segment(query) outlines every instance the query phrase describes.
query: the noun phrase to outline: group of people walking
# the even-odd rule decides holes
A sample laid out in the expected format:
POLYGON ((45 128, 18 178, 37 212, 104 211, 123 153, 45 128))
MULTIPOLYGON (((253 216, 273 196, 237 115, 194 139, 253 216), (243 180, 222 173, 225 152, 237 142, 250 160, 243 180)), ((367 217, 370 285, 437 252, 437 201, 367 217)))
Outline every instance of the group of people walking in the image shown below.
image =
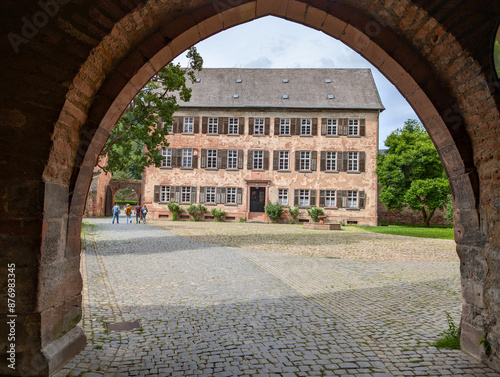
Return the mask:
MULTIPOLYGON (((126 204, 125 208, 126 220, 127 223, 132 223, 132 213, 135 209, 136 223, 140 223, 141 221, 146 222, 146 217, 148 210, 146 205, 141 207, 138 203, 134 209, 130 204, 126 204)), ((120 207, 115 202, 115 206, 112 209, 113 216, 112 223, 114 224, 116 218, 117 225, 119 222, 119 216, 121 212, 120 207)))

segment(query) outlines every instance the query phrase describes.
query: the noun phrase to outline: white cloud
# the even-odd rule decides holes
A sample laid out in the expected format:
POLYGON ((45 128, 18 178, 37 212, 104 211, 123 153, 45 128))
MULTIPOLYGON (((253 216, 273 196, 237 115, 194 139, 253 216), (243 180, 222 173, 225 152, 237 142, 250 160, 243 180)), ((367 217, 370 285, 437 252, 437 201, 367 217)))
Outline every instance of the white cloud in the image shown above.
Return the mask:
MULTIPOLYGON (((391 131, 402 126, 407 119, 417 117, 413 110, 393 85, 374 67, 360 55, 341 42, 319 31, 285 20, 273 17, 267 17, 243 24, 221 32, 199 43, 197 47, 204 60, 204 67, 210 68, 225 67, 270 68, 371 68, 382 102, 387 109, 380 114, 380 131, 379 144, 383 148, 383 142, 391 131)), ((175 60, 185 64, 186 59, 181 57, 175 60)))

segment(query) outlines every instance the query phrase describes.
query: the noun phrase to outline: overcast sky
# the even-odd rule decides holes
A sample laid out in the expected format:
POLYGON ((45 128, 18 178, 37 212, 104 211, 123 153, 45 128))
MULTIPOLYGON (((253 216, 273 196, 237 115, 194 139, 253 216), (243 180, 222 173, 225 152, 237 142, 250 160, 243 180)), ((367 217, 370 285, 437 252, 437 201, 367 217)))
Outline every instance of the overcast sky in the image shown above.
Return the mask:
MULTIPOLYGON (((265 17, 224 31, 201 42, 196 46, 204 61, 204 67, 209 68, 371 68, 382 102, 386 109, 380 116, 380 131, 379 146, 383 149, 386 137, 395 129, 402 126, 407 119, 418 119, 413 110, 393 85, 374 67, 357 53, 339 41, 319 31, 288 21, 273 17, 265 17)), ((186 59, 179 57, 175 62, 179 61, 185 66, 186 59)))

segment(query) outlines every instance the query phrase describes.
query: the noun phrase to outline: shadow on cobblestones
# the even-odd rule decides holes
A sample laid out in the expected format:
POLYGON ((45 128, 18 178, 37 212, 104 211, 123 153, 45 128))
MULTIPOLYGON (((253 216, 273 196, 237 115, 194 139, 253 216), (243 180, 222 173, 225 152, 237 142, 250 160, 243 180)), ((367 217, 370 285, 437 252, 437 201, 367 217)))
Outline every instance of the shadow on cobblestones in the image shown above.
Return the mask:
POLYGON ((429 345, 446 325, 444 310, 449 311, 455 319, 459 318, 461 302, 458 263, 363 262, 300 257, 202 244, 147 225, 127 232, 95 220, 96 232, 87 236, 87 249, 82 256, 82 272, 84 280, 84 317, 82 325, 89 339, 86 349, 66 365, 56 376, 114 376, 315 376, 342 375, 371 376, 427 375, 499 376, 457 350, 439 350, 429 345), (139 320, 142 328, 127 332, 108 332, 105 323, 139 320), (136 248, 136 239, 142 239, 141 247, 136 248))

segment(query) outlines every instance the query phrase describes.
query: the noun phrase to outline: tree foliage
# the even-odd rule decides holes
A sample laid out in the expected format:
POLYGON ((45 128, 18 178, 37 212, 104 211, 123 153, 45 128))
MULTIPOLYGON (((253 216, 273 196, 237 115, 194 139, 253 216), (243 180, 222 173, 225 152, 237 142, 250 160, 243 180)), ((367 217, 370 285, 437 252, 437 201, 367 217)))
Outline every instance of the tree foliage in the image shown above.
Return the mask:
POLYGON ((408 206, 411 210, 421 211, 424 223, 427 227, 436 209, 443 209, 451 192, 448 180, 438 154, 428 134, 420 122, 410 119, 405 122, 404 127, 396 130, 389 135, 385 142, 389 148, 386 154, 379 154, 377 162, 377 175, 381 186, 380 198, 389 210, 401 210, 408 206))
POLYGON ((108 155, 107 165, 103 169, 107 171, 129 171, 138 179, 137 175, 141 174, 145 167, 153 165, 157 167, 161 166, 162 157, 158 152, 158 148, 164 148, 168 146, 166 138, 168 131, 167 127, 160 128, 156 125, 162 122, 166 125, 172 124, 174 112, 178 110, 177 97, 186 102, 190 100, 192 90, 187 85, 187 80, 195 82, 195 72, 202 69, 203 60, 194 47, 188 50, 187 56, 189 61, 188 68, 183 68, 178 64, 170 63, 153 77, 131 102, 112 131, 109 139, 100 155, 108 155))

